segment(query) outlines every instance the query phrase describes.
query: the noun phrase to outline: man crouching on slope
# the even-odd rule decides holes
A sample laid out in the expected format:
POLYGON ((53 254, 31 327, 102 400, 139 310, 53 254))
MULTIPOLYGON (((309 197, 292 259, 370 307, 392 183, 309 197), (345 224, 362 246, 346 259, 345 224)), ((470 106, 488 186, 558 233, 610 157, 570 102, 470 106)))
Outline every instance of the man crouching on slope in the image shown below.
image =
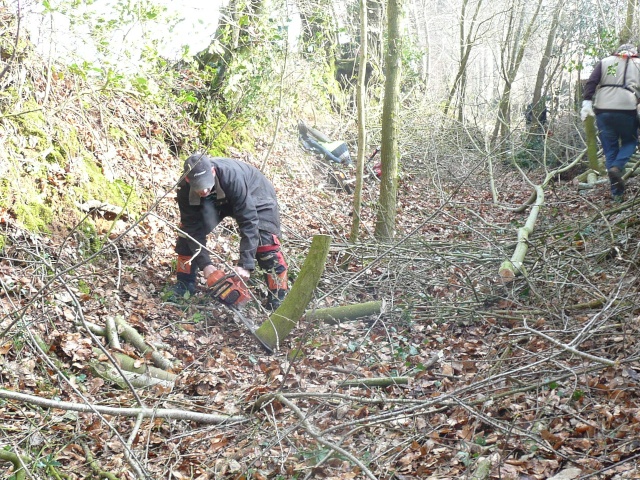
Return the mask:
POLYGON ((228 158, 211 157, 197 152, 186 160, 184 166, 185 178, 178 184, 177 195, 181 223, 180 228, 187 235, 179 234, 175 249, 177 256, 177 283, 171 287, 173 296, 182 297, 188 292, 192 295, 195 291, 197 270, 201 270, 207 279, 215 270, 208 252, 200 245, 206 245, 206 237, 226 217, 234 218, 240 230, 239 261, 233 270, 244 281, 248 280, 255 267, 256 260, 259 267, 264 270, 269 292, 266 309, 274 310, 278 307, 288 291, 287 265, 280 247, 280 216, 274 187, 258 169, 246 163, 228 158))

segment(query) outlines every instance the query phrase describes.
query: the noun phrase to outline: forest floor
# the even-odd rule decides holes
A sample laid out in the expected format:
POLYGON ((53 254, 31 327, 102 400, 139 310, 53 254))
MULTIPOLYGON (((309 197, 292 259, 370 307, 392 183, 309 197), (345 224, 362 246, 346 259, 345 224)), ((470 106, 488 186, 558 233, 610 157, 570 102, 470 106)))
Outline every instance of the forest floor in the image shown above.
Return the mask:
MULTIPOLYGON (((0 221, 9 240, 0 264, 3 336, 0 340, 0 387, 44 398, 98 406, 164 408, 232 416, 234 421, 212 425, 186 420, 131 417, 71 411, 0 397, 2 445, 22 455, 32 478, 88 478, 101 470, 121 479, 136 479, 135 470, 155 479, 255 478, 502 479, 640 478, 639 330, 637 180, 630 181, 626 204, 612 204, 604 184, 584 195, 573 182, 556 181, 550 187, 526 256, 527 275, 505 285, 497 273, 502 260, 509 259, 528 214, 513 211, 530 196, 530 185, 512 168, 499 164, 496 173, 500 204, 493 203, 485 167, 475 170, 451 157, 425 164, 406 157, 399 186, 396 242, 382 245, 373 241, 378 182, 368 175, 363 196, 361 243, 348 244, 353 197, 335 182, 335 169, 300 149, 292 126, 271 152, 264 170, 276 186, 282 210, 284 248, 294 281, 314 234, 332 235, 327 265, 310 308, 383 300, 381 314, 332 326, 303 320, 272 356, 265 353, 231 312, 207 299, 204 289, 181 306, 163 301, 162 290, 171 279, 177 210, 171 192, 180 168, 173 162, 157 162, 155 173, 160 191, 169 193, 144 220, 120 219, 97 256, 86 261, 79 257, 79 237, 41 237, 20 231, 6 212, 0 221), (115 316, 123 318, 174 364, 175 383, 135 391, 118 387, 95 374, 89 364, 106 358, 95 346, 115 351, 77 323, 89 322, 101 326, 115 316), (396 384, 379 387, 344 382, 396 377, 396 384)), ((220 263, 230 265, 237 249, 236 228, 229 221, 213 233, 208 244, 220 263)), ((152 361, 125 343, 120 349, 144 367, 152 361)), ((267 313, 255 305, 244 311, 256 324, 266 320, 267 313)), ((267 148, 241 159, 260 166, 267 148)), ((11 463, 1 463, 3 479, 10 475, 11 463)), ((258 278, 253 287, 258 296, 265 290, 258 278)), ((531 171, 533 183, 544 175, 531 171)), ((337 169, 350 178, 353 170, 337 169)))

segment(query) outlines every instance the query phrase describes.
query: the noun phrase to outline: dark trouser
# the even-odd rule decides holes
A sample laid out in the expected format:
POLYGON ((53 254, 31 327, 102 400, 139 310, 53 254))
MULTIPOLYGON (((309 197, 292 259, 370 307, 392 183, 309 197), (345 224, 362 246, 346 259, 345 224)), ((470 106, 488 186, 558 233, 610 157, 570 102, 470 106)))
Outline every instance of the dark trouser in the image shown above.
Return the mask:
MULTIPOLYGON (((639 125, 638 118, 635 112, 625 112, 627 111, 613 112, 601 112, 596 115, 596 121, 599 132, 599 136, 605 156, 606 162, 605 164, 607 171, 616 166, 622 173, 630 158, 635 151, 638 144, 638 129, 639 125)), ((611 184, 611 191, 613 195, 621 195, 623 192, 623 188, 617 184, 611 184)))

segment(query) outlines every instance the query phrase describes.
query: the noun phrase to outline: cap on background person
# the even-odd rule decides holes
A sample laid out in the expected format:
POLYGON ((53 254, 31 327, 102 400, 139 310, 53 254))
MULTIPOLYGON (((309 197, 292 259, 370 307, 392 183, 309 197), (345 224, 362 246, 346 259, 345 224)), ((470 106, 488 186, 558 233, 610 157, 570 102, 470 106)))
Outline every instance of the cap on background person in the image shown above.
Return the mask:
POLYGON ((621 56, 628 56, 628 57, 637 55, 638 51, 636 46, 630 43, 626 43, 619 46, 616 51, 616 55, 621 56))

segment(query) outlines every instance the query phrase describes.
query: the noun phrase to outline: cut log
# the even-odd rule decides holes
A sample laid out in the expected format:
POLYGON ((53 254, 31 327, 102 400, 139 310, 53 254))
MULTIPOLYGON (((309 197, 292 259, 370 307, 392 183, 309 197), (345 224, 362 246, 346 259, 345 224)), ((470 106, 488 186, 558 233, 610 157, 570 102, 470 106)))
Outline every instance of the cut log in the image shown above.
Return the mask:
POLYGON ((320 321, 332 325, 340 324, 342 321, 355 320, 367 316, 380 314, 382 306, 382 301, 371 301, 369 302, 342 306, 326 308, 322 309, 310 310, 305 313, 306 320, 315 321, 320 321))
POLYGON ((279 308, 255 331, 255 335, 263 342, 273 350, 277 349, 282 341, 293 329, 304 313, 312 297, 319 280, 324 270, 331 239, 329 235, 315 235, 313 239, 306 259, 295 282, 279 308))
POLYGON ((587 155, 589 167, 592 171, 598 172, 601 176, 605 174, 605 170, 604 165, 599 162, 598 156, 597 133, 596 135, 595 117, 588 115, 584 122, 587 148, 587 155))
POLYGON ((517 274, 524 273, 523 261, 528 249, 528 241, 529 235, 533 232, 540 208, 544 201, 544 189, 540 186, 536 186, 535 189, 537 194, 535 203, 531 210, 525 225, 518 230, 518 240, 516 248, 510 260, 504 261, 500 267, 499 274, 503 281, 508 282, 513 280, 517 274))

